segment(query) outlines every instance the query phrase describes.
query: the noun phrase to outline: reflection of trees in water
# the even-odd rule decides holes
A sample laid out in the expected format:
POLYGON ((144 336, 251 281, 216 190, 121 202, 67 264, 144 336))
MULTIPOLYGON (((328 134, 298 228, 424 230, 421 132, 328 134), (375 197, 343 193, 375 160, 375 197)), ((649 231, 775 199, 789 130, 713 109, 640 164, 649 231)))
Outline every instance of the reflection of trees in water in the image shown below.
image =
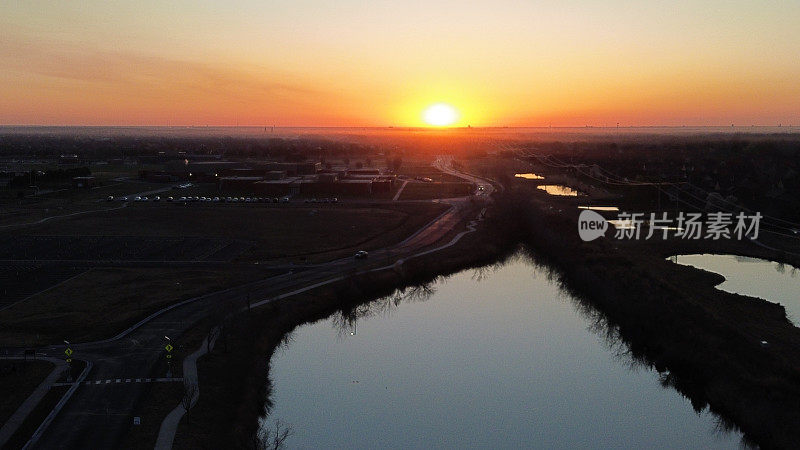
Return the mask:
MULTIPOLYGON (((443 276, 438 276, 427 282, 396 289, 393 293, 369 302, 355 306, 347 310, 339 311, 332 316, 332 322, 339 338, 348 334, 352 334, 358 320, 375 316, 388 316, 403 303, 423 302, 429 300, 436 292, 435 285, 441 285, 447 282, 449 277, 443 276)), ((490 275, 502 268, 510 262, 516 262, 523 259, 528 260, 526 256, 518 252, 502 260, 472 269, 471 279, 479 282, 488 279, 490 275)))
POLYGON ((401 303, 425 302, 434 295, 436 291, 433 285, 444 281, 445 277, 438 277, 430 282, 408 287, 397 289, 391 294, 377 299, 370 302, 357 305, 347 310, 342 310, 334 314, 331 320, 339 338, 343 337, 347 334, 351 334, 358 320, 375 316, 388 316, 393 311, 398 308, 401 303))
POLYGON ((487 280, 490 276, 508 264, 520 261, 523 257, 519 251, 499 261, 472 269, 473 271, 471 279, 475 281, 480 282, 487 280))
POLYGON ((789 276, 794 279, 798 273, 798 268, 781 262, 775 263, 775 268, 776 272, 781 273, 779 274, 785 275, 787 270, 787 265, 789 269, 789 276))
POLYGON ((673 373, 664 365, 655 361, 649 357, 648 343, 631 332, 627 332, 604 313, 566 284, 555 269, 539 261, 528 252, 524 252, 526 261, 538 269, 534 272, 544 274, 548 280, 559 287, 558 297, 571 303, 580 316, 588 323, 587 330, 600 338, 601 342, 618 362, 632 371, 645 371, 656 370, 659 383, 664 389, 673 389, 690 402, 695 412, 699 415, 705 412, 711 413, 715 427, 710 431, 717 435, 723 435, 733 432, 742 434, 740 445, 744 448, 757 448, 757 444, 744 435, 734 422, 722 416, 710 408, 701 387, 697 386, 691 379, 680 377, 673 373))

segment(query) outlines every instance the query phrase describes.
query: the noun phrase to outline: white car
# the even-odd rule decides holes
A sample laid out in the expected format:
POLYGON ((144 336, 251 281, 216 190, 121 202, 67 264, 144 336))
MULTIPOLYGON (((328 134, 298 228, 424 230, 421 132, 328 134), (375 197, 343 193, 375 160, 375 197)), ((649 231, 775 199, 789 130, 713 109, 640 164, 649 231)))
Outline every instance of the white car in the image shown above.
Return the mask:
POLYGON ((361 251, 356 252, 354 256, 355 259, 366 259, 368 256, 368 252, 366 251, 361 250, 361 251))

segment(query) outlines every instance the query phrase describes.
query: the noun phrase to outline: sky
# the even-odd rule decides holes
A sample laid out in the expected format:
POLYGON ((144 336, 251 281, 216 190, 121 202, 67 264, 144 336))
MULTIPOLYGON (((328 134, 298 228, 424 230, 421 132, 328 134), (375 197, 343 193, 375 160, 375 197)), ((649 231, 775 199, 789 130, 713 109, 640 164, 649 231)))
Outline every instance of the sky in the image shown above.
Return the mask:
POLYGON ((0 3, 0 125, 423 126, 423 110, 433 103, 447 103, 459 111, 457 126, 604 126, 755 125, 800 124, 800 1, 749 1, 505 0, 419 1, 357 0, 167 1, 10 1, 0 3))

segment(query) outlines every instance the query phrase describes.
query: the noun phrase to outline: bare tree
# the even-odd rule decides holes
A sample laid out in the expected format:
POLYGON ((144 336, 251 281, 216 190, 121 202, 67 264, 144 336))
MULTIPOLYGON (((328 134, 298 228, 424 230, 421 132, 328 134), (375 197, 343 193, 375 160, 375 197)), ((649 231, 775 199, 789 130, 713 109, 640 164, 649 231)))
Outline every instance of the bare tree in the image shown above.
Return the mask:
POLYGON ((257 439, 256 446, 257 450, 277 450, 285 448, 285 441, 293 434, 293 430, 291 426, 283 424, 279 418, 274 421, 274 428, 270 427, 265 427, 264 431, 260 433, 257 439))

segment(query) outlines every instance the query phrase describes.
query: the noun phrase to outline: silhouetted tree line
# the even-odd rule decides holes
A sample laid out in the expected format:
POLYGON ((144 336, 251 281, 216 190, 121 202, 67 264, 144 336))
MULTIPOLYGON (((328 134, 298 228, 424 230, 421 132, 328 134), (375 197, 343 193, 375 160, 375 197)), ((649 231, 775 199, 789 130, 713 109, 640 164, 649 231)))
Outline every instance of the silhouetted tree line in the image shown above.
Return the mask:
POLYGON ((13 156, 29 159, 54 159, 65 154, 75 154, 84 160, 97 160, 161 156, 165 158, 179 158, 185 155, 217 155, 235 159, 241 157, 290 158, 291 160, 348 155, 364 155, 373 150, 368 147, 350 142, 311 137, 298 139, 282 138, 230 137, 174 137, 152 136, 144 137, 124 136, 105 138, 84 136, 18 135, 2 135, 0 139, 0 156, 7 157, 13 156))

